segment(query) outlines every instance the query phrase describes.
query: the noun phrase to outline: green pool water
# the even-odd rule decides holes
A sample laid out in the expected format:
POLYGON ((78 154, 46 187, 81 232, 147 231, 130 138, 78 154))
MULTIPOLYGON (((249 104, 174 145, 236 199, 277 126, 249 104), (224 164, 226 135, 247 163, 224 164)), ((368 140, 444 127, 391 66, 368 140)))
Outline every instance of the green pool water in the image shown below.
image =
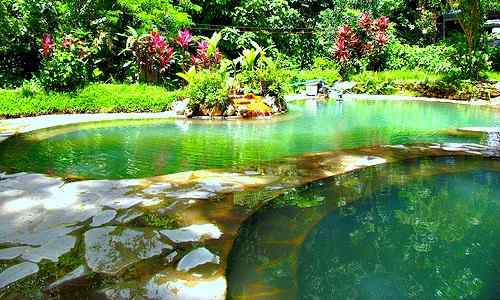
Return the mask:
POLYGON ((333 180, 317 183, 299 191, 282 197, 253 216, 242 228, 231 254, 228 276, 230 299, 261 299, 465 299, 500 299, 500 293, 500 183, 500 161, 483 161, 444 158, 431 160, 421 160, 373 168, 345 175, 333 180), (281 204, 294 202, 295 206, 281 204))
POLYGON ((290 113, 286 116, 263 121, 186 121, 180 120, 137 122, 133 121, 72 126, 61 128, 44 130, 12 138, 0 144, 0 169, 8 172, 21 171, 46 173, 63 176, 79 176, 98 179, 107 178, 139 178, 191 170, 213 168, 228 168, 247 165, 257 167, 284 157, 297 156, 306 153, 384 144, 395 144, 417 142, 467 141, 471 139, 448 136, 446 130, 464 126, 490 126, 499 125, 500 112, 476 107, 435 103, 388 101, 347 101, 339 104, 334 101, 323 103, 308 102, 290 104, 290 113))

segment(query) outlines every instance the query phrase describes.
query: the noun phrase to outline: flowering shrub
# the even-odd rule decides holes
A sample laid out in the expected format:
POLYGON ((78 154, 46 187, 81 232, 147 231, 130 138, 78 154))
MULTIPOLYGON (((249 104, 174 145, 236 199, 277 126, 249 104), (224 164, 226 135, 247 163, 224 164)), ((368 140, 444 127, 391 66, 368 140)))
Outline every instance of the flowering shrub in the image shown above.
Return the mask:
POLYGON ((347 25, 342 26, 338 31, 333 56, 343 66, 354 63, 358 60, 371 55, 375 54, 383 49, 388 42, 387 30, 389 25, 389 18, 384 16, 377 19, 372 19, 368 13, 363 13, 359 19, 357 28, 352 28, 347 25))
POLYGON ((210 68, 214 66, 219 65, 222 59, 222 53, 217 46, 221 38, 221 33, 215 33, 211 38, 207 40, 203 40, 199 42, 196 50, 196 54, 192 55, 192 64, 198 68, 210 68))
POLYGON ((187 72, 191 66, 195 66, 199 69, 209 68, 219 64, 222 58, 222 54, 217 45, 220 35, 216 34, 210 39, 204 39, 197 44, 197 47, 192 47, 194 38, 191 32, 187 29, 180 30, 176 38, 169 43, 161 33, 155 31, 143 36, 138 36, 137 32, 130 28, 129 31, 133 34, 129 38, 128 47, 125 51, 130 50, 135 58, 139 68, 140 77, 146 81, 151 82, 158 82, 166 78, 170 82, 179 80, 174 75, 180 70, 187 72))
POLYGON ((164 73, 169 69, 173 60, 175 52, 173 48, 167 42, 164 36, 158 32, 152 31, 147 35, 138 39, 133 46, 133 53, 139 66, 141 75, 148 81, 157 81, 159 74, 164 73))
POLYGON ((44 34, 43 38, 42 39, 42 43, 40 51, 43 57, 45 58, 49 57, 51 53, 53 48, 54 48, 54 44, 52 36, 49 34, 44 34))
POLYGON ((57 43, 50 34, 44 34, 39 51, 42 56, 42 66, 39 73, 39 80, 43 87, 48 90, 65 91, 71 91, 83 86, 88 79, 90 67, 89 59, 91 55, 92 50, 83 40, 74 38, 71 36, 67 36, 57 43))

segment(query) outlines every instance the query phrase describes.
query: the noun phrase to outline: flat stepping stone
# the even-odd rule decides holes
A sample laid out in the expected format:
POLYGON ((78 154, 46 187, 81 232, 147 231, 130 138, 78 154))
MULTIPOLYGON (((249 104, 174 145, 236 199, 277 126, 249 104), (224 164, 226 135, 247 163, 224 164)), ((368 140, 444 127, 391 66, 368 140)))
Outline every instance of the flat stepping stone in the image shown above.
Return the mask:
POLYGON ((459 128, 458 131, 466 132, 483 133, 500 133, 500 127, 462 127, 464 128, 459 128))
POLYGON ((16 247, 1 249, 0 252, 0 260, 11 260, 16 258, 20 256, 24 253, 33 248, 26 246, 22 246, 20 247, 16 247))
POLYGON ((8 268, 1 273, 0 274, 0 289, 5 287, 17 281, 25 278, 38 272, 39 268, 37 264, 30 262, 24 262, 19 264, 18 264, 8 268))
POLYGON ((214 196, 215 194, 211 192, 205 191, 186 191, 184 192, 173 192, 165 194, 167 195, 167 196, 179 199, 194 199, 201 200, 208 199, 214 196))
POLYGON ((140 211, 136 210, 129 210, 127 211, 118 217, 116 218, 116 222, 123 224, 129 223, 130 222, 143 215, 144 213, 140 211))
POLYGON ((113 226, 96 228, 92 229, 84 233, 85 247, 85 257, 87 264, 92 271, 110 275, 114 275, 126 268, 142 260, 150 258, 161 254, 165 249, 172 250, 171 246, 162 242, 160 234, 158 232, 151 230, 124 228, 113 226))
POLYGON ((167 182, 163 182, 161 183, 156 183, 151 185, 147 188, 143 190, 144 193, 151 194, 156 194, 165 192, 167 190, 172 188, 172 184, 167 182))
POLYGON ((40 246, 44 244, 53 239, 65 236, 81 228, 81 227, 77 226, 75 227, 57 227, 39 231, 31 233, 21 234, 17 236, 8 237, 4 238, 0 238, 0 241, 10 243, 22 244, 34 246, 40 246))
POLYGON ((23 253, 21 257, 25 260, 33 262, 39 262, 44 259, 49 260, 53 262, 58 262, 59 257, 67 253, 73 249, 76 243, 76 237, 72 236, 63 236, 49 241, 49 242, 39 247, 34 247, 29 249, 23 253))
POLYGON ((116 217, 117 213, 115 210, 104 210, 92 218, 92 221, 90 225, 92 227, 98 227, 106 224, 110 222, 116 217))
POLYGON ((83 265, 67 274, 60 279, 49 285, 46 289, 47 290, 59 289, 60 288, 71 284, 76 282, 77 281, 85 279, 87 277, 88 273, 85 267, 83 265))
POLYGON ((198 280, 188 281, 180 279, 174 279, 170 276, 159 274, 155 274, 146 284, 144 288, 144 294, 140 298, 163 300, 222 300, 226 299, 226 295, 227 283, 225 278, 221 276, 210 280, 198 280))
POLYGON ((159 232, 175 243, 192 242, 197 242, 208 239, 218 239, 222 236, 222 232, 220 230, 216 225, 210 224, 205 224, 201 225, 193 225, 186 227, 178 229, 170 230, 163 230, 159 232))
POLYGON ((212 253, 207 249, 203 247, 191 251, 180 260, 177 266, 177 271, 183 272, 187 272, 196 267, 202 265, 209 263, 220 264, 220 257, 212 253))

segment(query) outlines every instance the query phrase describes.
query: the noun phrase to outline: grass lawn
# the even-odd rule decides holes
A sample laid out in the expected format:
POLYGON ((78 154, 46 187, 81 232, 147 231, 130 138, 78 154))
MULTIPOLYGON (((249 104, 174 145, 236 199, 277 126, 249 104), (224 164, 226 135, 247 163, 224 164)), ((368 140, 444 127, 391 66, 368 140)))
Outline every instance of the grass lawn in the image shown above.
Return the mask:
POLYGON ((487 77, 489 78, 487 79, 493 80, 500 81, 500 71, 488 71, 490 72, 486 72, 487 77))
POLYGON ((0 89, 0 118, 10 118, 60 113, 88 113, 111 112, 161 112, 169 109, 172 103, 176 98, 178 92, 172 92, 160 87, 137 84, 94 84, 74 93, 53 93, 37 92, 30 96, 23 96, 22 89, 10 90, 4 90, 0 89))

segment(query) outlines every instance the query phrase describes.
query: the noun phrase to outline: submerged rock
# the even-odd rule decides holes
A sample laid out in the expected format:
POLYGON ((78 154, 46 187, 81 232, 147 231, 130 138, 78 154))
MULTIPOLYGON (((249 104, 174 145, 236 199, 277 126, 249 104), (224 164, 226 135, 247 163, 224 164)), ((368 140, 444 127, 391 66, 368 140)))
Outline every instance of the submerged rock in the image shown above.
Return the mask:
POLYGON ((127 267, 145 259, 161 254, 163 250, 167 249, 172 250, 171 246, 162 242, 158 233, 152 230, 144 230, 109 226, 89 230, 85 234, 85 256, 88 266, 95 272, 113 275, 121 271, 127 267))
POLYGON ((197 242, 201 241, 205 239, 218 239, 222 236, 222 232, 220 230, 216 225, 210 224, 205 224, 201 225, 193 225, 186 227, 178 229, 172 230, 163 230, 159 232, 164 235, 168 238, 175 243, 190 242, 197 242))
POLYGON ((180 260, 177 266, 177 271, 186 272, 198 266, 203 265, 209 263, 220 264, 220 257, 212 253, 207 249, 203 247, 191 251, 180 260))
POLYGON ((12 266, 0 273, 0 289, 5 287, 17 281, 27 277, 36 273, 40 270, 37 264, 29 262, 24 262, 19 264, 12 266))
POLYGON ((104 210, 92 218, 92 221, 90 225, 92 227, 98 227, 106 224, 110 222, 116 217, 117 213, 115 210, 104 210))

